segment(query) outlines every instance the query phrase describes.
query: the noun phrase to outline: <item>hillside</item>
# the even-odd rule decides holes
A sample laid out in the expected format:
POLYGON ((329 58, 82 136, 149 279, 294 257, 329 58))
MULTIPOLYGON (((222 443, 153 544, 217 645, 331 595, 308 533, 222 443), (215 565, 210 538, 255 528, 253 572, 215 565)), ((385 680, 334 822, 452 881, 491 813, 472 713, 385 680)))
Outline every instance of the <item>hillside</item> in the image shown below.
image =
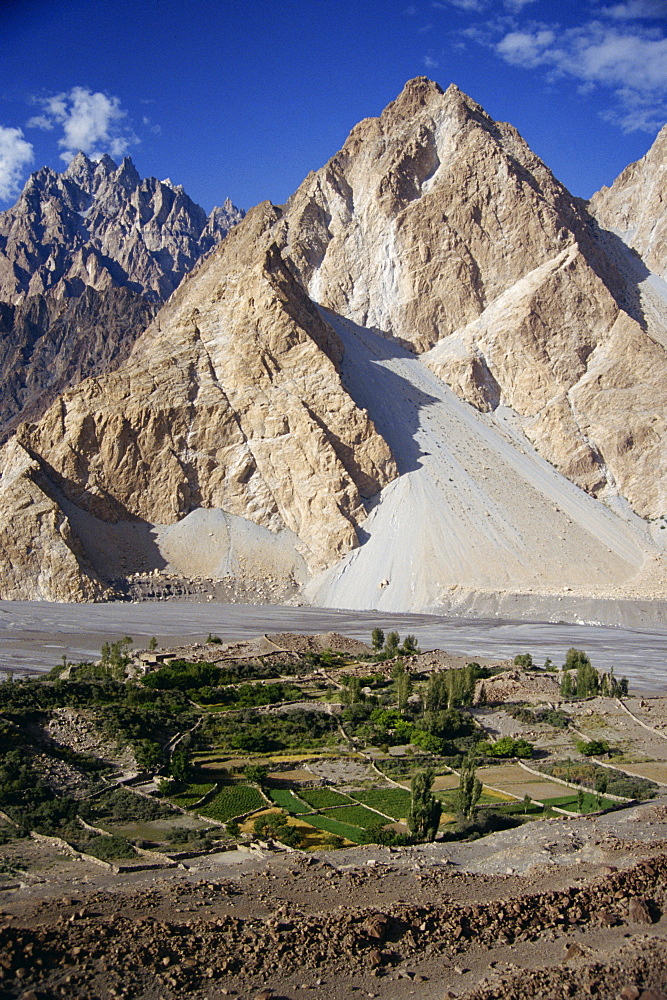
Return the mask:
POLYGON ((40 419, 22 425, 0 454, 4 598, 97 599, 125 592, 131 574, 159 571, 187 580, 221 577, 243 586, 245 598, 270 580, 279 596, 305 584, 310 600, 341 606, 421 610, 447 607, 463 593, 522 593, 662 597, 665 590, 667 333, 662 295, 614 232, 603 231, 582 202, 572 197, 509 124, 496 123, 462 91, 417 78, 376 118, 360 122, 337 155, 305 181, 282 209, 265 203, 254 209, 182 283, 116 370, 82 382, 59 397, 40 419))

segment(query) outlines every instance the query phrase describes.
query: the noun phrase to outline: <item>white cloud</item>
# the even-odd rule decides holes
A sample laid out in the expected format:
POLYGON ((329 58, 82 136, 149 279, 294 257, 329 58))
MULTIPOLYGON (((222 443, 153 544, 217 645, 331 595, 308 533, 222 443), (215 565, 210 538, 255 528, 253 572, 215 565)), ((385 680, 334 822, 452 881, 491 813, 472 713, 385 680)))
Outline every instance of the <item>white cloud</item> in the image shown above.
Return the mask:
POLYGON ((424 64, 427 69, 435 69, 439 67, 438 61, 427 55, 423 59, 424 64))
POLYGON ((602 8, 601 13, 606 16, 618 20, 649 19, 667 19, 667 0, 628 0, 628 2, 614 4, 610 7, 602 8))
POLYGON ((30 119, 27 126, 49 130, 62 126, 63 134, 57 143, 63 150, 60 157, 67 164, 80 149, 94 160, 107 153, 116 158, 123 156, 138 140, 124 122, 128 114, 121 108, 119 98, 78 86, 70 91, 39 100, 43 113, 30 119))
POLYGON ((536 1, 534 0, 504 0, 504 4, 507 10, 508 10, 512 13, 520 13, 523 9, 523 8, 536 1))
POLYGON ((0 126, 0 200, 8 200, 18 194, 23 176, 24 170, 33 160, 33 145, 24 139, 22 129, 0 126))
POLYGON ((530 30, 508 32, 496 45, 496 52, 510 64, 526 68, 545 67, 553 78, 567 76, 582 81, 586 85, 613 88, 619 109, 604 114, 608 119, 617 121, 627 131, 641 129, 653 131, 667 116, 667 39, 658 29, 610 25, 601 21, 591 21, 579 27, 556 31, 551 28, 534 27, 530 30))
POLYGON ((486 6, 488 0, 446 0, 446 2, 437 2, 437 0, 432 1, 432 8, 447 10, 450 5, 466 11, 481 12, 486 6))

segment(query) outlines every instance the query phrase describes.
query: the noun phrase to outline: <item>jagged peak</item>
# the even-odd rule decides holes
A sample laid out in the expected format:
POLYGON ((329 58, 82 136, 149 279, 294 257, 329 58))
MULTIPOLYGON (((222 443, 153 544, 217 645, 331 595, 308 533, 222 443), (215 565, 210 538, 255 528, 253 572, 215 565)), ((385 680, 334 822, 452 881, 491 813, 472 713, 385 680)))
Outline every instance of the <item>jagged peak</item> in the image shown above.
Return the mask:
POLYGON ((96 163, 95 172, 97 174, 108 175, 118 169, 116 162, 105 152, 96 163))

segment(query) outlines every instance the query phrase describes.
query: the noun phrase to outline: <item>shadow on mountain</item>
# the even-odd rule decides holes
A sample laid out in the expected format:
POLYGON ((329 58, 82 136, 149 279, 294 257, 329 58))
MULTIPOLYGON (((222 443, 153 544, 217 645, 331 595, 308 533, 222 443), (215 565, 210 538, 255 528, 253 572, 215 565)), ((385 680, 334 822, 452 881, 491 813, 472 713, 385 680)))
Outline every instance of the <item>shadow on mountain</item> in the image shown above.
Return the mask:
POLYGON ((436 398, 422 391, 406 378, 391 368, 392 362, 416 359, 414 354, 376 329, 363 327, 323 307, 320 311, 339 336, 344 345, 344 356, 340 367, 343 385, 356 404, 367 411, 375 426, 390 448, 401 475, 419 468, 424 453, 415 438, 420 426, 420 409, 439 402, 436 398))
POLYGON ((599 228, 596 223, 595 241, 598 247, 603 253, 607 263, 606 267, 599 266, 599 261, 588 261, 601 279, 619 306, 623 310, 645 330, 647 323, 641 300, 640 284, 651 276, 651 271, 646 267, 638 253, 612 231, 599 228))

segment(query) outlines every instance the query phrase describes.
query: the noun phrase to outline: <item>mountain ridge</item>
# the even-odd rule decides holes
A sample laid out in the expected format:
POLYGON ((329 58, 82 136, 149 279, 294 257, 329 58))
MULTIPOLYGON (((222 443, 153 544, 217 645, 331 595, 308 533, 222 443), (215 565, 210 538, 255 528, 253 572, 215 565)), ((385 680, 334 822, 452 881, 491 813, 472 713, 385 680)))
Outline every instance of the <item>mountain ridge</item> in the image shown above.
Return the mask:
MULTIPOLYGON (((445 606, 450 592, 472 585, 485 592, 568 589, 583 593, 664 596, 664 550, 660 535, 630 510, 655 519, 665 512, 665 355, 659 337, 667 335, 659 309, 647 320, 640 280, 617 245, 608 244, 585 204, 568 193, 510 125, 496 123, 462 91, 417 78, 375 119, 360 121, 335 157, 307 178, 282 209, 262 203, 186 277, 116 370, 68 390, 40 420, 25 424, 1 454, 0 507, 8 534, 69 548, 73 576, 97 595, 111 592, 76 531, 77 513, 119 526, 141 523, 154 542, 142 552, 127 551, 125 572, 154 568, 201 576, 203 565, 180 548, 176 563, 160 549, 165 524, 184 539, 217 510, 247 526, 225 538, 212 526, 210 564, 226 565, 242 581, 260 578, 258 531, 268 529, 284 538, 313 580, 322 572, 337 574, 336 595, 315 581, 306 591, 345 605, 351 562, 363 568, 353 606, 375 607, 393 591, 381 568, 392 532, 407 533, 421 520, 459 557, 434 564, 399 546, 391 577, 406 584, 394 598, 417 611, 445 606), (376 396, 367 399, 346 374, 346 351, 356 350, 351 336, 421 352, 419 375, 400 361, 401 393, 391 394, 392 361, 367 361, 381 380, 376 396), (495 484, 492 490, 477 450, 464 447, 448 473, 418 452, 424 432, 437 450, 446 446, 448 419, 479 428, 479 412, 489 415, 482 435, 495 484), (385 392, 406 424, 407 453, 387 444, 385 392), (555 513, 550 491, 565 496, 577 487, 593 495, 576 503, 577 517, 555 513), (414 482, 419 503, 389 501, 414 482), (502 500, 508 486, 520 496, 535 498, 522 504, 502 500), (578 553, 598 569, 588 573, 572 566, 578 553), (438 376, 442 390, 423 393, 419 386, 438 376), (377 523, 382 559, 373 558, 377 523), (470 487, 472 500, 467 509, 458 502, 470 487)), ((31 569, 14 571, 8 596, 72 593, 72 586, 31 569)))
POLYGON ((35 420, 58 394, 86 377, 100 375, 121 363, 127 356, 136 336, 149 324, 155 312, 202 256, 209 252, 244 215, 228 201, 208 215, 187 196, 182 187, 151 178, 141 179, 129 157, 117 165, 107 154, 96 162, 79 152, 61 174, 46 167, 32 174, 14 206, 0 214, 0 292, 2 332, 0 370, 6 389, 0 402, 0 440, 6 439, 22 420, 35 420))

